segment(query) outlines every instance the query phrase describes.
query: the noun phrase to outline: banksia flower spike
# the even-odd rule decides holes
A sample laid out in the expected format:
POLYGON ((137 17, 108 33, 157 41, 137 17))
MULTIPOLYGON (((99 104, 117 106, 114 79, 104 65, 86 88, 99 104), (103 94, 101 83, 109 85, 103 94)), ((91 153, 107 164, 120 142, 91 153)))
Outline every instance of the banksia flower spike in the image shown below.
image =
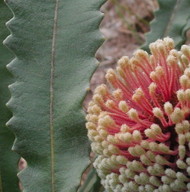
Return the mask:
POLYGON ((150 45, 151 55, 142 50, 138 50, 131 59, 124 57, 119 60, 116 70, 111 69, 107 71, 106 78, 109 84, 109 87, 103 84, 96 88, 92 101, 89 103, 87 121, 88 136, 92 143, 92 149, 97 155, 94 165, 107 192, 186 192, 190 191, 190 47, 185 45, 178 51, 174 49, 174 43, 172 39, 168 38, 162 40, 158 40, 150 45))

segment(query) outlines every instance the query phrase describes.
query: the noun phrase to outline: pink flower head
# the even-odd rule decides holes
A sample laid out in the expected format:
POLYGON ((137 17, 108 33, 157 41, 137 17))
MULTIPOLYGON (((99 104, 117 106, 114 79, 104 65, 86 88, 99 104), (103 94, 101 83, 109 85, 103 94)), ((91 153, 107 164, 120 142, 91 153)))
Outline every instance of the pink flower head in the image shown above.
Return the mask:
POLYGON ((142 50, 138 50, 131 59, 124 57, 119 60, 116 70, 111 69, 106 73, 106 78, 109 83, 109 87, 103 84, 96 88, 92 101, 89 103, 87 121, 88 136, 92 143, 92 149, 97 155, 94 165, 107 192, 190 192, 190 89, 190 46, 183 45, 180 51, 174 50, 174 41, 170 38, 165 38, 162 40, 158 40, 150 45, 151 55, 142 50))

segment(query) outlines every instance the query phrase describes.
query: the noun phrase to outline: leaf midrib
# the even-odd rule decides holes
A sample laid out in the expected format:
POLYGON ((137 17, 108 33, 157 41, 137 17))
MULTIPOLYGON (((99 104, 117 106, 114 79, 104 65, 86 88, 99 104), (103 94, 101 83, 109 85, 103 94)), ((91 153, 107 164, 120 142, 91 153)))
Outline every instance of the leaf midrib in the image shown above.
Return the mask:
POLYGON ((54 117, 54 81, 55 63, 55 56, 56 52, 55 50, 56 42, 57 28, 58 12, 58 8, 59 0, 55 0, 54 18, 53 31, 52 41, 51 56, 51 63, 50 80, 50 142, 51 160, 51 186, 52 192, 55 192, 55 164, 54 147, 54 127, 53 123, 54 117))

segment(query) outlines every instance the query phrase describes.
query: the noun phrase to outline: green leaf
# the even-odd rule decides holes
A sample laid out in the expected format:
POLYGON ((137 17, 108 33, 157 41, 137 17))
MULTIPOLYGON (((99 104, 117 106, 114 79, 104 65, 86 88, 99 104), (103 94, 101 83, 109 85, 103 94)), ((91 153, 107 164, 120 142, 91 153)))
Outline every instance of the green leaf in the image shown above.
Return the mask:
POLYGON ((185 26, 183 29, 182 34, 186 39, 187 40, 188 40, 186 36, 186 32, 190 29, 190 15, 185 26))
POLYGON ((102 185, 101 184, 100 178, 98 176, 96 172, 95 168, 91 167, 87 175, 87 177, 84 183, 78 191, 79 192, 103 192, 104 189, 102 185))
POLYGON ((158 0, 159 5, 160 9, 155 12, 155 17, 150 26, 151 29, 149 33, 146 34, 146 43, 141 47, 144 49, 148 50, 148 45, 152 42, 160 38, 162 38, 168 36, 174 39, 177 48, 178 48, 185 42, 186 38, 185 34, 184 29, 185 28, 187 23, 190 16, 190 1, 188 0, 158 0))
POLYGON ((89 80, 97 65, 94 55, 97 49, 103 41, 98 28, 103 16, 99 10, 104 0, 82 0, 78 1, 74 0, 48 0, 44 1, 40 0, 7 0, 7 3, 14 13, 14 18, 7 24, 12 34, 6 39, 5 44, 15 53, 16 57, 8 66, 9 70, 15 75, 16 82, 10 86, 12 97, 8 104, 13 113, 13 117, 8 123, 16 135, 14 150, 18 152, 28 162, 28 167, 18 175, 19 176, 26 192, 75 192, 79 186, 81 174, 89 163, 89 144, 85 127, 85 120, 82 105, 83 100, 89 85, 89 80))
POLYGON ((0 192, 17 192, 19 191, 18 186, 17 169, 18 161, 18 155, 12 151, 11 150, 13 144, 14 138, 14 136, 12 132, 5 126, 6 122, 10 119, 11 115, 11 113, 7 108, 5 104, 10 98, 10 94, 8 89, 8 85, 12 82, 12 78, 9 72, 7 71, 6 66, 11 60, 13 56, 8 49, 4 47, 2 43, 3 41, 9 33, 9 32, 6 27, 5 24, 12 16, 11 12, 7 7, 3 1, 4 0, 0 0, 0 192))

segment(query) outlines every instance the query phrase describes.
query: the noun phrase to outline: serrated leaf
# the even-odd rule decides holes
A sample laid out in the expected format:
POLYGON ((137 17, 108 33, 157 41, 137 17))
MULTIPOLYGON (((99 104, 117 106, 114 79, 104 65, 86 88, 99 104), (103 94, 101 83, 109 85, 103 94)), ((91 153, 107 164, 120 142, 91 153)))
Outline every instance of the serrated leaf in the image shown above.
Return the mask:
POLYGON ((8 29, 6 28, 5 24, 12 16, 11 12, 7 7, 3 1, 4 0, 0 0, 0 192, 17 192, 19 191, 17 174, 17 168, 19 156, 14 152, 11 149, 13 144, 14 138, 14 136, 12 132, 5 126, 6 122, 10 119, 11 115, 11 113, 7 108, 5 104, 10 98, 10 94, 8 89, 8 85, 12 82, 12 78, 10 73, 7 71, 6 66, 11 60, 13 56, 7 48, 3 46, 2 42, 9 33, 8 29))
POLYGON ((146 34, 146 41, 142 48, 148 50, 148 45, 158 39, 161 38, 168 36, 174 39, 176 47, 178 48, 184 43, 186 39, 185 34, 183 31, 186 26, 187 23, 190 16, 190 10, 189 12, 190 6, 190 1, 188 0, 158 0, 159 5, 160 7, 155 13, 155 17, 153 21, 151 22, 150 27, 150 32, 146 34))
POLYGON ((88 87, 90 78, 97 65, 94 56, 95 52, 102 42, 102 39, 98 27, 103 15, 98 11, 104 0, 82 0, 78 1, 74 0, 48 0, 44 1, 38 0, 7 0, 7 4, 14 12, 14 18, 7 24, 12 34, 6 39, 5 44, 15 53, 16 57, 8 66, 9 70, 15 75, 16 82, 10 86, 12 97, 8 104, 13 113, 13 117, 8 124, 13 130, 16 135, 14 150, 27 160, 28 166, 19 176, 26 192, 75 192, 79 186, 81 174, 89 163, 88 155, 89 143, 86 134, 84 113, 82 109, 82 103, 88 87))

